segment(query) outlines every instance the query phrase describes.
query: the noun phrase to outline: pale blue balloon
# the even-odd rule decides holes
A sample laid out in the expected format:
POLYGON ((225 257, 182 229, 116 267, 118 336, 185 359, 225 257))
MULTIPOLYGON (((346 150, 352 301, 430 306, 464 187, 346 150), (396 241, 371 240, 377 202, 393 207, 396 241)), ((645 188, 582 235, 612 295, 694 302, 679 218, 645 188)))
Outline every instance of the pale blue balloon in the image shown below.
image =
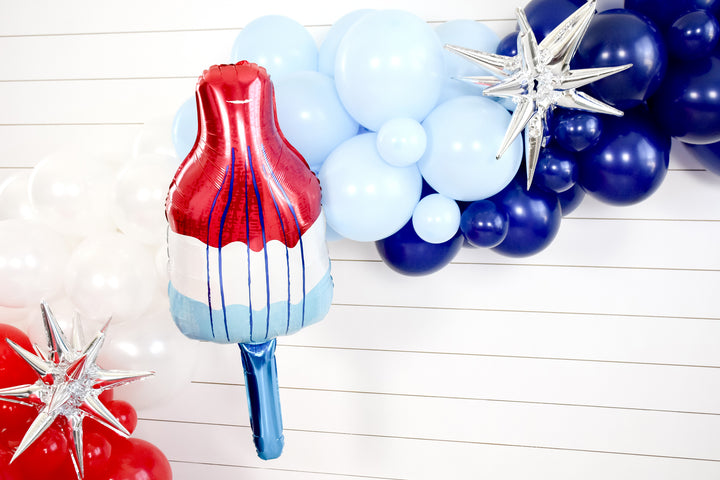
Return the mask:
POLYGON ((436 104, 443 81, 444 62, 442 49, 436 34, 426 22, 411 13, 394 10, 385 10, 370 13, 358 20, 347 32, 338 47, 335 65, 335 81, 340 98, 348 112, 361 124, 375 132, 388 120, 398 117, 409 117, 421 122, 436 104))
POLYGON ((339 19, 333 24, 319 48, 318 67, 318 71, 332 77, 334 77, 335 63, 338 46, 348 30, 361 18, 375 10, 370 9, 363 9, 350 12, 339 19))
POLYGON ((238 35, 233 45, 231 58, 233 62, 247 60, 264 67, 271 76, 274 81, 285 75, 299 71, 317 71, 318 50, 314 40, 310 34, 301 24, 287 17, 279 15, 269 15, 260 17, 248 23, 238 35))
MULTIPOLYGON (((495 52, 500 40, 499 36, 485 24, 471 20, 451 20, 437 26, 435 30, 442 44, 449 44, 490 53, 495 52)), ((474 63, 465 59, 453 52, 444 49, 445 65, 445 80, 441 92, 439 102, 443 102, 451 98, 468 95, 481 95, 484 88, 458 79, 458 77, 491 75, 490 72, 474 63)))
POLYGON ((322 188, 322 201, 329 226, 343 237, 358 241, 376 241, 395 233, 409 221, 421 194, 422 178, 416 166, 402 167, 394 167, 381 160, 376 148, 376 134, 369 133, 356 136, 346 141, 333 151, 326 160, 320 170, 319 177, 322 188))
POLYGON ((183 103, 176 113, 173 119, 171 135, 176 154, 179 161, 184 160, 192 148, 196 140, 198 128, 197 110, 195 97, 191 97, 183 103))
POLYGON ((340 101, 332 79, 326 75, 316 72, 306 71, 289 74, 274 82, 278 121, 280 127, 284 135, 303 156, 313 170, 319 169, 322 163, 334 148, 357 133, 359 125, 347 112, 340 101))
POLYGON ((377 141, 377 146, 380 156, 388 163, 394 166, 407 166, 415 163, 421 158, 425 151, 427 141, 425 132, 421 124, 414 119, 406 118, 395 118, 384 123, 378 132, 377 141))
POLYGON ((417 235, 423 240, 429 243, 437 244, 446 242, 455 236, 460 225, 461 215, 460 209, 458 205, 454 200, 439 194, 431 194, 421 199, 414 210, 412 218, 412 224, 417 235))
POLYGON ((461 201, 472 201, 484 199, 501 191, 513 178, 521 163, 523 151, 522 138, 518 137, 500 159, 496 160, 496 155, 510 123, 511 116, 501 105, 485 97, 473 96, 466 96, 452 99, 438 106, 426 119, 423 123, 428 139, 428 145, 425 153, 417 164, 423 176, 430 186, 443 195, 461 201))

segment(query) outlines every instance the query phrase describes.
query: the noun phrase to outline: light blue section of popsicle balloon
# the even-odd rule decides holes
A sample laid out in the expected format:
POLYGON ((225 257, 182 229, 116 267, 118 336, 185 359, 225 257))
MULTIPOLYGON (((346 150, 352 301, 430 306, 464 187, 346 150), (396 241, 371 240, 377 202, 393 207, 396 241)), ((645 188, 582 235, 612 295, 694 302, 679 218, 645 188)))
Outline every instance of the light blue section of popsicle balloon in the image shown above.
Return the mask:
MULTIPOLYGON (((436 26, 435 31, 443 45, 447 44, 456 45, 484 52, 495 53, 500 40, 498 35, 485 24, 471 20, 461 19, 446 22, 436 26)), ((445 66, 445 78, 441 92, 439 102, 443 102, 451 98, 467 95, 481 95, 482 88, 458 79, 458 77, 492 75, 487 70, 448 50, 444 50, 445 66)))
POLYGON ((345 15, 336 21, 328 31, 326 36, 319 48, 318 71, 331 77, 334 76, 336 53, 339 45, 346 33, 358 20, 374 10, 370 9, 362 9, 353 11, 345 15))
POLYGON ((301 24, 290 18, 279 15, 268 15, 257 18, 246 25, 237 36, 232 49, 231 59, 233 64, 244 59, 264 67, 271 76, 271 80, 275 81, 288 74, 299 71, 316 71, 318 63, 318 50, 314 40, 310 34, 301 24))
POLYGON ((347 112, 339 99, 332 78, 319 72, 303 71, 285 75, 274 83, 278 122, 281 130, 286 138, 302 155, 314 171, 320 168, 321 164, 334 148, 357 133, 359 125, 347 112))
POLYGON ((436 34, 425 21, 410 13, 396 10, 383 10, 370 13, 362 17, 348 30, 338 47, 335 64, 335 81, 339 96, 346 109, 358 122, 372 131, 376 131, 388 120, 398 117, 408 117, 420 121, 431 111, 437 101, 444 78, 444 62, 442 48, 436 34))
POLYGON ((176 324, 183 334, 194 339, 224 343, 260 343, 279 336, 295 333, 304 327, 320 321, 327 315, 332 301, 333 291, 333 283, 329 267, 326 273, 317 284, 304 296, 304 302, 293 304, 287 301, 276 302, 251 311, 247 305, 236 304, 226 305, 224 309, 213 309, 211 314, 207 304, 190 298, 177 291, 170 282, 168 288, 171 313, 176 324), (227 320, 227 335, 225 324, 227 320))
POLYGON ((195 97, 191 97, 183 103, 176 113, 173 120, 171 136, 178 161, 182 162, 191 150, 196 140, 198 128, 197 112, 196 101, 195 97))

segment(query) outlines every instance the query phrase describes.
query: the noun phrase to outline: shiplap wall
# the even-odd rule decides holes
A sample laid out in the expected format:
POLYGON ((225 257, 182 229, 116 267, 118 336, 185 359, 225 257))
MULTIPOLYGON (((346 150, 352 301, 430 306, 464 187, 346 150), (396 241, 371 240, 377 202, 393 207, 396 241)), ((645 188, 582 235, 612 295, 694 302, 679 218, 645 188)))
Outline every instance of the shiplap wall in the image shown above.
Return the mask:
MULTIPOLYGON (((666 181, 651 199, 633 207, 611 207, 590 199, 564 221, 556 241, 545 251, 531 258, 509 259, 483 249, 464 250, 449 267, 431 276, 411 279, 392 272, 380 262, 373 245, 342 241, 330 245, 337 294, 327 320, 279 343, 278 362, 286 437, 286 451, 279 460, 264 463, 256 458, 250 437, 238 349, 205 345, 192 381, 172 402, 141 411, 137 435, 159 445, 172 462, 175 478, 291 480, 334 478, 410 479, 696 479, 720 479, 720 179, 705 171, 676 144, 666 181)), ((284 13, 307 26, 319 42, 335 19, 356 8, 396 8, 410 11, 433 23, 458 18, 481 19, 502 35, 514 28, 513 10, 522 0, 418 2, 405 0, 324 1, 143 1, 106 2, 87 0, 67 2, 2 0, 0 23, 0 179, 30 168, 52 151, 75 149, 127 157, 144 122, 154 117, 170 117, 193 90, 196 77, 210 64, 227 62, 233 40, 242 26, 261 14, 284 13)), ((600 9, 620 3, 603 2, 600 9)))

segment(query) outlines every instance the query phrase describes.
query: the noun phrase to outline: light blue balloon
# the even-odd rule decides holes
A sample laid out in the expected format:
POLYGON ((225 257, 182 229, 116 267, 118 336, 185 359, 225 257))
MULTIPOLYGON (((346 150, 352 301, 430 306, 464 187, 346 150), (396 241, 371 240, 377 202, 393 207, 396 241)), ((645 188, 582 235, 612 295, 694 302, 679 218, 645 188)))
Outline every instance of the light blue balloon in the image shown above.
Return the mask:
POLYGON ((313 170, 317 169, 334 148, 357 133, 359 125, 346 111, 339 99, 332 78, 317 72, 306 71, 289 74, 274 82, 278 121, 280 127, 284 135, 303 156, 313 170))
POLYGON ((283 76, 298 71, 317 71, 318 50, 314 40, 308 31, 299 23, 287 17, 278 15, 269 15, 260 17, 248 23, 238 35, 233 45, 231 57, 233 62, 247 60, 264 67, 271 76, 273 81, 277 80, 283 76))
POLYGON ((443 243, 451 239, 457 232, 460 225, 461 213, 458 205, 454 200, 439 194, 431 194, 421 199, 413 212, 412 221, 413 226, 416 233, 422 240, 434 244, 443 243))
POLYGON ((398 117, 409 117, 421 122, 436 104, 443 81, 444 60, 441 46, 435 33, 422 19, 410 13, 396 10, 386 10, 370 13, 358 20, 347 32, 338 47, 335 65, 335 80, 339 96, 348 112, 361 124, 375 132, 388 120, 398 117))
POLYGON ((400 167, 410 165, 415 163, 421 158, 425 151, 427 141, 425 132, 421 124, 414 119, 406 118, 395 118, 384 123, 378 132, 377 141, 377 146, 380 156, 389 164, 400 167))
POLYGON ((178 160, 182 162, 191 150, 196 140, 198 128, 197 110, 195 97, 191 97, 183 103, 176 113, 173 119, 171 135, 174 147, 178 160))
POLYGON ((322 201, 329 226, 343 237, 358 241, 376 241, 391 235, 404 226, 410 219, 421 194, 422 180, 416 165, 405 167, 394 167, 381 160, 376 148, 376 134, 369 133, 352 137, 334 150, 326 160, 320 170, 319 177, 322 188, 322 201))
POLYGON ((374 10, 370 9, 362 9, 348 13, 336 21, 329 30, 325 38, 319 48, 318 67, 318 71, 332 77, 334 76, 335 64, 337 50, 340 43, 346 33, 358 20, 374 10))
POLYGON ((459 201, 472 201, 484 199, 501 191, 513 178, 521 163, 523 151, 522 138, 518 137, 500 159, 495 158, 510 122, 511 116, 501 105, 485 97, 473 96, 466 96, 452 99, 438 106, 426 119, 423 123, 428 139, 428 145, 424 155, 417 164, 425 180, 439 193, 459 201))
MULTIPOLYGON (((436 27, 435 31, 443 45, 448 44, 454 45, 490 53, 495 53, 500 40, 499 36, 483 23, 470 20, 453 20, 441 24, 436 27)), ((471 62, 448 50, 444 50, 445 64, 445 80, 441 91, 439 103, 455 97, 469 95, 481 95, 484 88, 458 79, 458 77, 492 75, 489 71, 471 62)))

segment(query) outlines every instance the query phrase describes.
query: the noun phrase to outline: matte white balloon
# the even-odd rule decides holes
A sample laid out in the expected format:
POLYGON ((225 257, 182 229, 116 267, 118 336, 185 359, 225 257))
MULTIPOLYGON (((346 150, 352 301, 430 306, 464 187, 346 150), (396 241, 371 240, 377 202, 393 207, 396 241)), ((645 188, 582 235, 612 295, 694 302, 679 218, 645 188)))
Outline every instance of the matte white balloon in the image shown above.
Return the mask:
POLYGON ((28 185, 31 172, 25 171, 13 175, 4 181, 0 186, 0 220, 11 219, 32 219, 36 216, 35 211, 30 201, 28 185))
POLYGON ((64 269, 69 257, 69 248, 64 238, 58 233, 39 223, 20 219, 0 220, 0 305, 14 308, 31 306, 39 303, 41 299, 52 297, 62 290, 64 269))
POLYGON ((140 243, 120 233, 110 233, 88 237, 75 248, 68 263, 65 275, 65 289, 70 299, 77 307, 80 313, 89 317, 112 317, 115 323, 135 319, 148 309, 157 291, 157 276, 152 253, 140 243))

